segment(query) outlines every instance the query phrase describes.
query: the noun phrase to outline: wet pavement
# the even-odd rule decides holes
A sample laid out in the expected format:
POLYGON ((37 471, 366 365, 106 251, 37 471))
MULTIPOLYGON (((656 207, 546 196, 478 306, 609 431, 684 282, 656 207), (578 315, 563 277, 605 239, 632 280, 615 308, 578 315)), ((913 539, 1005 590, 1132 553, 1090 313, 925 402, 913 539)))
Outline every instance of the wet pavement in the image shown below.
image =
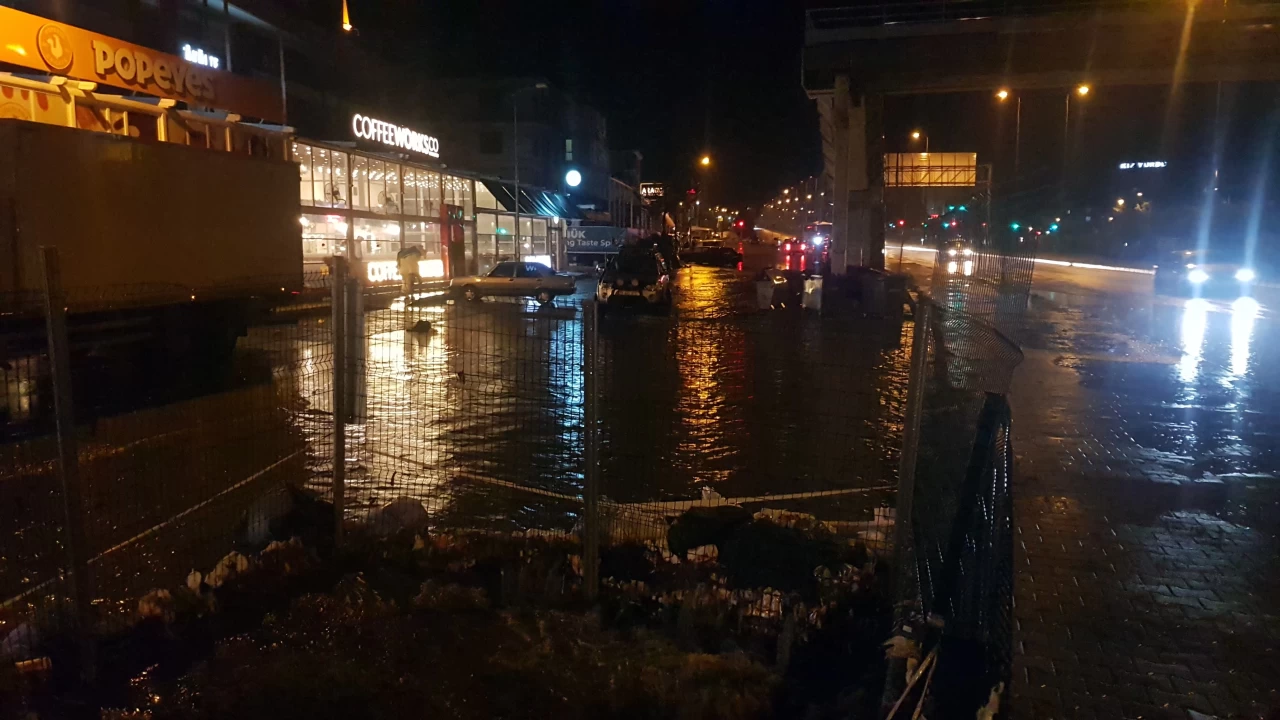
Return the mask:
POLYGON ((1017 525, 1014 709, 1018 718, 1187 718, 1187 708, 1219 717, 1262 717, 1280 705, 1280 526, 1280 378, 1278 317, 1268 301, 1153 297, 1148 279, 1056 271, 1036 281, 1027 330, 1020 338, 1026 356, 1011 386, 1017 474, 1014 487, 1017 525))

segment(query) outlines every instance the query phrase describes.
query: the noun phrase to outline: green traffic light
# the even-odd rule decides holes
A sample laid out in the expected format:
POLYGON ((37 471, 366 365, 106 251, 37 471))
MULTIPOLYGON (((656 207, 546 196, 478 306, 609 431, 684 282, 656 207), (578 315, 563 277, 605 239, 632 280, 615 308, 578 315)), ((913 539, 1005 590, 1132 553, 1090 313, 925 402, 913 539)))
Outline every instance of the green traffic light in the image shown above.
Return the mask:
POLYGON ((1021 227, 1019 223, 1015 222, 1010 225, 1011 229, 1016 231, 1017 230, 1021 227))

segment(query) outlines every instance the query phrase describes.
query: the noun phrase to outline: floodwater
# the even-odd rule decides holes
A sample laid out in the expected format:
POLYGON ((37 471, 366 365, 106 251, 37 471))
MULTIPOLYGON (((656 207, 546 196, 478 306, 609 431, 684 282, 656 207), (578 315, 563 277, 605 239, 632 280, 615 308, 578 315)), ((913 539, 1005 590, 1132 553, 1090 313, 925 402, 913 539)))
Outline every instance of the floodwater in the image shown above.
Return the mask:
MULTIPOLYGON (((696 501, 708 487, 728 498, 891 486, 895 483, 911 324, 822 316, 793 307, 759 311, 749 271, 688 266, 678 272, 672 313, 609 312, 599 320, 597 412, 600 420, 600 493, 615 502, 696 501)), ((426 302, 406 309, 402 303, 364 313, 349 352, 357 369, 348 399, 353 412, 347 427, 346 499, 352 518, 406 495, 423 501, 439 526, 569 530, 578 518, 584 479, 584 343, 581 304, 595 289, 585 278, 574 296, 559 298, 551 309, 524 300, 488 299, 479 303, 426 302)), ((97 368, 78 396, 94 399, 80 426, 80 470, 88 551, 97 597, 120 599, 179 583, 192 568, 208 568, 236 542, 240 527, 256 500, 288 483, 305 483, 327 494, 332 484, 332 346, 329 317, 309 317, 252 329, 239 343, 233 364, 200 377, 150 368, 138 358, 97 368)), ((64 592, 49 582, 66 562, 55 444, 47 430, 0 445, 1 599, 64 592)), ((781 504, 835 520, 864 520, 891 497, 879 490, 781 504)), ((40 382, 24 401, 32 408, 47 406, 48 382, 40 382)))
MULTIPOLYGON (((727 498, 880 486, 895 482, 910 325, 824 317, 796 308, 758 311, 749 276, 735 269, 688 267, 678 272, 675 306, 670 314, 611 310, 598 321, 598 407, 601 430, 601 494, 618 502, 690 501, 709 487, 727 498)), ((548 310, 518 299, 379 310, 364 317, 364 382, 356 394, 358 411, 348 431, 347 497, 355 513, 406 495, 423 500, 443 524, 566 528, 572 524, 583 481, 584 355, 580 304, 594 288, 584 279, 576 296, 561 298, 548 310)), ((313 484, 324 485, 332 475, 327 461, 329 417, 324 411, 298 413, 314 445, 313 484)), ((316 377, 317 389, 300 382, 299 396, 327 411, 327 377, 316 377)), ((841 510, 862 520, 882 494, 841 510)))

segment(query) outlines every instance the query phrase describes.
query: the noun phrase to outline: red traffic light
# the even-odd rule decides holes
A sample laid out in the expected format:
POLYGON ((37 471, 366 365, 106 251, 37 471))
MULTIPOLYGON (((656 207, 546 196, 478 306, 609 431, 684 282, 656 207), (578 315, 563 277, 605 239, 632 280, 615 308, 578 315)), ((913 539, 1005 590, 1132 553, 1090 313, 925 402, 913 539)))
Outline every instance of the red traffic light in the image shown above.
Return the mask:
POLYGON ((897 223, 899 227, 904 227, 905 225, 905 220, 903 219, 899 219, 897 223))
POLYGON ((736 227, 741 228, 745 227, 745 222, 741 220, 740 220, 736 222, 736 227))
POLYGON ((695 195, 698 193, 697 192, 696 188, 690 188, 687 192, 687 194, 691 195, 695 195))

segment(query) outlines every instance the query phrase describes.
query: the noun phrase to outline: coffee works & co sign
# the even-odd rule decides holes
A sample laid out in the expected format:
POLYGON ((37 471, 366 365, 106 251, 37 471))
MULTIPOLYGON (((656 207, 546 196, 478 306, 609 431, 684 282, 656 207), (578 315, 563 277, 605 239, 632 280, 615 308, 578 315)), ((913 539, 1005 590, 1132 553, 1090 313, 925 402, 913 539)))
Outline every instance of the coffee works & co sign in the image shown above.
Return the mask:
POLYGON ((0 7, 0 61, 50 73, 185 102, 197 106, 216 108, 245 116, 276 122, 284 121, 279 92, 270 85, 191 62, 179 57, 5 7, 0 7))
POLYGON ((357 139, 357 144, 373 150, 385 150, 389 148, 439 159, 440 155, 440 142, 438 138, 418 132, 410 128, 383 121, 358 113, 353 115, 351 125, 353 134, 357 139))

